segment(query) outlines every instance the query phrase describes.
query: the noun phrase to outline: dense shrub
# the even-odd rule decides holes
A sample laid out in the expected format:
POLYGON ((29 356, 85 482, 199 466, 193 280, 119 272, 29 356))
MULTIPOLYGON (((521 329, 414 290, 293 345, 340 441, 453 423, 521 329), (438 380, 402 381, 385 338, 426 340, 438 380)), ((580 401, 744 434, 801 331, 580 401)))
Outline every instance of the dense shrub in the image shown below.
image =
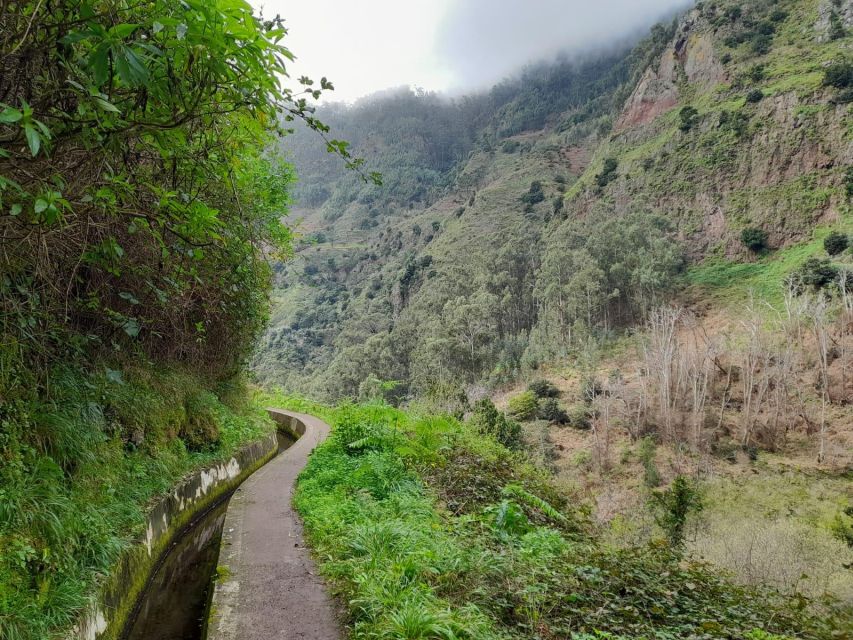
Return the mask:
POLYGON ((544 379, 533 380, 528 386, 527 390, 535 394, 539 398, 555 398, 559 396, 560 392, 554 384, 548 380, 544 379))
POLYGON ((750 47, 753 53, 757 55, 764 55, 770 52, 773 40, 772 35, 765 33, 755 33, 750 40, 750 47))
POLYGON ((853 87, 853 62, 847 61, 840 61, 834 63, 827 67, 824 73, 823 84, 824 86, 842 89, 853 87))
POLYGON ((768 247, 768 233, 762 229, 751 227, 747 227, 741 233, 741 241, 745 247, 754 252, 760 252, 766 250, 768 247))
POLYGON ((604 162, 601 173, 596 175, 596 183, 599 188, 603 188, 608 184, 617 178, 618 161, 614 158, 610 157, 604 160, 604 162))
POLYGON ((484 398, 476 403, 471 420, 472 426, 479 432, 490 436, 509 449, 519 449, 522 445, 522 435, 521 426, 515 421, 510 419, 503 413, 498 411, 490 399, 484 398))
MULTIPOLYGON (((830 12, 829 21, 829 25, 828 36, 830 40, 837 40, 845 37, 846 33, 846 29, 843 20, 836 10, 830 12)), ((835 6, 839 6, 837 2, 835 6)))
POLYGON ((809 287, 815 290, 819 290, 833 283, 837 280, 839 274, 838 269, 829 259, 824 259, 813 257, 807 259, 803 265, 795 272, 794 277, 801 287, 809 287))
POLYGON ((592 425, 593 412, 586 404, 574 404, 568 408, 566 424, 573 428, 581 430, 589 430, 592 425))
POLYGON ((647 436, 640 441, 638 455, 644 471, 644 483, 647 487, 652 488, 659 486, 661 482, 661 478, 655 462, 656 446, 654 438, 647 436))
POLYGON ((680 120, 679 129, 683 132, 688 132, 696 123, 698 119, 698 112, 693 106, 685 106, 680 110, 679 115, 680 120))
POLYGON ((788 17, 788 13, 785 11, 780 9, 776 9, 770 14, 769 19, 773 22, 778 23, 784 21, 788 17))
POLYGON ((542 184, 539 180, 532 182, 528 191, 522 196, 521 201, 527 205, 532 206, 541 202, 545 199, 542 184))
POLYGON ((511 154, 517 151, 520 145, 520 143, 516 140, 506 140, 501 144, 501 149, 504 153, 511 154))
POLYGON ((546 420, 555 424, 564 425, 568 423, 569 419, 567 412, 561 407, 557 399, 553 397, 547 397, 540 400, 536 415, 539 419, 546 420))
POLYGON ((747 103, 757 103, 761 101, 764 97, 764 92, 760 89, 754 89, 746 94, 745 99, 747 103))
POLYGON ((671 545, 674 549, 679 549, 683 546, 684 538, 684 531, 688 517, 702 509, 702 500, 695 483, 682 476, 677 476, 673 482, 671 487, 665 490, 654 492, 651 499, 656 512, 655 517, 657 524, 664 530, 671 545))
POLYGON ((827 253, 831 256, 838 255, 847 249, 849 245, 849 237, 844 233, 833 231, 824 238, 823 245, 827 253))
POLYGON ((530 391, 525 391, 509 399, 508 406, 509 414, 515 418, 523 421, 534 418, 538 409, 538 401, 536 395, 530 391))

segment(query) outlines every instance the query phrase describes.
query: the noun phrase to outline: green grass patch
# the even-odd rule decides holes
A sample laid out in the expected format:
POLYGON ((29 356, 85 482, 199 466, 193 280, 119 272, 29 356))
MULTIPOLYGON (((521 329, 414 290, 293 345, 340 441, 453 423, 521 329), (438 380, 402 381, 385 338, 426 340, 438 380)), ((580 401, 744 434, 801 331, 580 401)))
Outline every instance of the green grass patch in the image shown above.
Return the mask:
POLYGON ((315 451, 300 477, 294 499, 324 575, 347 606, 351 638, 416 639, 604 638, 765 637, 829 638, 836 618, 814 614, 807 601, 787 599, 772 591, 736 586, 706 566, 680 558, 659 541, 644 547, 615 550, 601 543, 594 527, 524 454, 511 452, 469 425, 447 417, 414 415, 379 404, 322 408, 294 397, 270 397, 270 403, 322 415, 333 424, 333 435, 315 451))
POLYGON ((4 397, 0 403, 0 639, 33 640, 63 636, 95 594, 99 585, 115 566, 123 550, 142 539, 148 509, 189 473, 228 457, 240 447, 271 432, 274 426, 240 384, 212 388, 197 376, 178 371, 138 367, 122 371, 101 367, 97 374, 59 368, 49 377, 50 402, 37 397, 12 376, 1 380, 4 397))
POLYGON ((721 301, 733 303, 745 301, 751 294, 757 298, 775 305, 781 304, 784 296, 784 284, 786 277, 793 273, 810 257, 817 255, 824 255, 823 238, 830 232, 829 228, 822 227, 815 230, 813 239, 776 251, 771 252, 753 262, 740 262, 717 257, 708 259, 688 270, 686 280, 689 286, 700 288, 704 294, 721 301))

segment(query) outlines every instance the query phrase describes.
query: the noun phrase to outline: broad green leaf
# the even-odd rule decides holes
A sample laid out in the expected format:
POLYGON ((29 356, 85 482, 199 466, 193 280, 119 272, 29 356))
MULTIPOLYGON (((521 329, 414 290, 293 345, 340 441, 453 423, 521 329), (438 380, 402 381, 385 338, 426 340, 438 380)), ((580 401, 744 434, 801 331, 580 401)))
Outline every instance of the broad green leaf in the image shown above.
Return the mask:
POLYGON ((10 215, 15 216, 19 215, 22 211, 22 205, 18 203, 16 203, 10 206, 10 215))
POLYGON ((0 123, 7 124, 18 122, 23 116, 22 112, 18 110, 11 107, 6 107, 0 114, 0 123))
POLYGON ((123 39, 129 36, 135 32, 141 25, 135 24, 124 23, 116 25, 109 30, 110 35, 113 35, 121 39, 123 39))
POLYGON ((109 78, 109 60, 110 48, 108 43, 102 43, 90 54, 88 62, 93 74, 93 78, 97 86, 104 84, 109 78))
POLYGON ((128 318, 123 324, 122 328, 127 335, 134 338, 138 336, 140 332, 141 328, 136 318, 128 318))
POLYGON ((24 126, 24 131, 29 149, 33 157, 37 155, 41 147, 41 138, 39 134, 33 126, 29 124, 24 126))
POLYGON ((120 113, 120 110, 113 104, 107 100, 96 95, 93 99, 94 101, 102 110, 115 113, 120 113))
POLYGON ((111 369, 107 367, 105 368, 107 381, 117 384, 124 384, 124 383, 121 371, 111 369))

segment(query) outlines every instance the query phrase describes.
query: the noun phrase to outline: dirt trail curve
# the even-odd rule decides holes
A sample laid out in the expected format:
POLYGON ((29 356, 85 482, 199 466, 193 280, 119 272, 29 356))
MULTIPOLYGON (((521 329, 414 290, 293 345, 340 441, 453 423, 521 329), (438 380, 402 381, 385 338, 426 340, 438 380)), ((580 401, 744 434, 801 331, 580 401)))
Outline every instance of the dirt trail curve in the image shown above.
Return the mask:
POLYGON ((313 416, 278 410, 269 410, 275 419, 283 422, 295 417, 305 428, 305 433, 290 447, 250 477, 231 498, 224 527, 219 563, 221 576, 214 592, 207 640, 338 640, 344 637, 335 604, 328 594, 303 539, 301 522, 290 504, 296 478, 305 465, 309 454, 329 434, 329 426, 313 416))

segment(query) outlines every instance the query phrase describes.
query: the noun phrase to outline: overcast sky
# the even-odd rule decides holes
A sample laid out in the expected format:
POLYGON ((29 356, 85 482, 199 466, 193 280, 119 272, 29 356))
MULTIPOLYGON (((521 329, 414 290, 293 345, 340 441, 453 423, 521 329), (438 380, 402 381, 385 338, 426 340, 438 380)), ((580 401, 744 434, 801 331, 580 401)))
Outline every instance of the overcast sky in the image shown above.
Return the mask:
POLYGON ((350 101, 381 89, 405 85, 452 92, 486 87, 530 62, 552 57, 561 51, 575 52, 604 47, 613 42, 647 28, 671 12, 686 5, 690 0, 315 0, 299 2, 282 0, 249 0, 268 17, 281 13, 290 31, 286 43, 299 60, 291 69, 291 76, 328 77, 337 87, 330 99, 350 101))

